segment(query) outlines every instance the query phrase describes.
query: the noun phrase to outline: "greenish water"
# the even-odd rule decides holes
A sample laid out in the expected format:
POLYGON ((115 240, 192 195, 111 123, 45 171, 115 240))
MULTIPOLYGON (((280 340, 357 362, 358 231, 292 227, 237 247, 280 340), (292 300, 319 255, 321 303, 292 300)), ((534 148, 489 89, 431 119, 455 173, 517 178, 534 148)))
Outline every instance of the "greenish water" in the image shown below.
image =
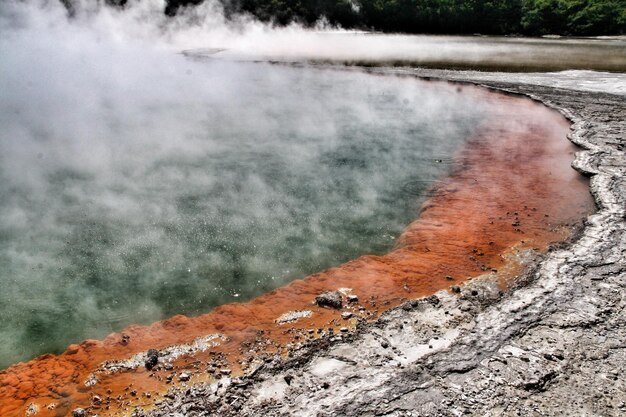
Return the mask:
POLYGON ((60 352, 71 342, 100 337, 132 323, 147 323, 181 313, 195 316, 225 302, 242 301, 309 274, 366 254, 381 254, 390 249, 399 233, 417 214, 420 192, 450 167, 438 161, 450 158, 483 118, 483 105, 451 88, 420 83, 412 79, 300 68, 281 68, 264 64, 196 63, 174 55, 169 63, 182 71, 143 68, 143 76, 162 77, 157 91, 150 82, 134 84, 131 96, 124 86, 96 87, 95 96, 66 112, 69 99, 78 99, 62 82, 35 86, 49 93, 41 100, 14 91, 19 87, 3 82, 0 150, 0 317, 0 366, 47 352, 60 352))
MULTIPOLYGON (((62 352, 67 345, 88 338, 101 338, 132 323, 146 324, 177 314, 197 315, 224 303, 246 300, 296 279, 366 254, 381 254, 391 249, 398 235, 417 215, 425 189, 448 171, 456 152, 490 112, 488 104, 451 86, 419 82, 412 78, 373 75, 354 70, 335 71, 302 65, 294 67, 232 61, 220 54, 182 54, 177 51, 231 41, 262 54, 273 44, 277 52, 342 46, 312 32, 260 28, 251 21, 241 27, 230 27, 212 11, 178 21, 153 12, 158 2, 136 2, 120 12, 86 1, 70 20, 60 2, 10 2, 0 8, 0 294, 0 368, 45 352, 62 352)), ((403 49, 403 41, 392 36, 384 48, 374 37, 372 54, 403 49)), ((425 52, 442 48, 425 44, 425 52)), ((350 46, 337 53, 349 55, 350 46)))
POLYGON ((567 88, 624 93, 625 39, 544 39, 364 34, 338 31, 305 31, 296 27, 272 28, 247 19, 230 22, 208 3, 172 18, 163 15, 161 1, 142 0, 128 3, 123 10, 109 9, 104 2, 78 1, 71 19, 60 1, 3 2, 0 17, 0 368, 45 352, 60 352, 69 344, 88 338, 101 338, 132 323, 146 324, 177 314, 198 315, 226 302, 244 301, 293 280, 366 254, 381 254, 391 249, 404 227, 415 218, 427 187, 448 172, 457 151, 491 112, 486 103, 444 84, 419 83, 415 79, 312 68, 305 63, 389 65, 512 71, 562 71, 549 74, 482 74, 485 79, 543 84, 567 88), (243 62, 268 60, 292 63, 295 67, 243 62))

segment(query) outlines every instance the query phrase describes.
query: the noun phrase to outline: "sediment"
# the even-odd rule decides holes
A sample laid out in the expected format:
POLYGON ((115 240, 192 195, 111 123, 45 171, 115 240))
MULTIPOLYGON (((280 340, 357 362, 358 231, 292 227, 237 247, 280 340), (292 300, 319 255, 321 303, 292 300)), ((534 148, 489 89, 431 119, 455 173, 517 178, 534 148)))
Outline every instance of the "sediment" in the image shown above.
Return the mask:
MULTIPOLYGON (((254 350, 259 362, 247 357, 248 369, 224 365, 228 361, 213 348, 256 338, 265 344, 268 335, 246 333, 245 327, 237 330, 241 336, 221 334, 215 321, 210 339, 195 337, 208 332, 186 318, 176 318, 148 329, 131 328, 108 339, 109 347, 98 354, 112 354, 108 362, 89 360, 90 351, 103 348, 99 341, 73 346, 65 354, 80 365, 54 377, 78 385, 76 392, 61 388, 51 410, 25 398, 16 415, 67 415, 79 402, 65 400, 72 396, 89 399, 87 415, 126 414, 160 416, 240 415, 357 416, 382 415, 400 416, 419 415, 612 415, 626 412, 626 361, 626 334, 623 287, 626 276, 626 204, 625 155, 626 109, 623 96, 485 81, 487 87, 530 96, 558 110, 574 122, 570 140, 585 149, 577 153, 573 166, 591 179, 591 190, 598 209, 568 244, 546 250, 535 250, 536 242, 510 253, 517 279, 503 282, 502 275, 491 271, 505 265, 501 256, 506 244, 491 253, 483 235, 471 241, 474 251, 462 254, 473 261, 468 269, 474 274, 455 281, 455 271, 435 269, 440 286, 426 289, 437 294, 418 298, 428 292, 422 288, 392 294, 393 303, 376 306, 375 298, 358 296, 364 310, 349 308, 350 317, 340 316, 342 311, 313 305, 303 311, 301 303, 289 304, 294 316, 284 316, 271 307, 272 317, 290 323, 314 315, 330 327, 310 338, 307 323, 280 334, 290 347, 284 351, 273 345, 263 354, 254 350), (107 410, 101 405, 107 394, 103 380, 117 372, 128 377, 117 381, 117 387, 126 387, 123 397, 130 407, 107 410), (186 352, 193 357, 174 370, 160 367, 158 355, 184 356, 186 352), (174 339, 160 339, 163 330, 193 333, 191 341, 168 348, 174 339), (170 377, 171 387, 164 396, 145 397, 145 392, 162 385, 161 376, 170 377), (199 363, 206 363, 222 377, 195 378, 199 363), (146 379, 147 362, 158 367, 156 378, 146 379), (477 253, 493 255, 490 261, 475 262, 477 253), (141 349, 132 345, 140 337, 145 339, 141 349), (144 350, 149 345, 162 348, 155 353, 144 350), (141 371, 142 378, 125 370, 141 371)), ((387 263, 377 260, 373 272, 399 278, 384 289, 414 287, 425 278, 414 273, 423 268, 411 264, 416 280, 407 283, 406 276, 390 273, 387 263)), ((419 235, 411 235, 411 226, 400 240, 400 247, 426 252, 419 235)), ((312 301, 321 290, 336 290, 333 280, 344 273, 331 272, 324 284, 304 294, 312 301)), ((513 237, 518 220, 514 217, 496 220, 496 228, 515 227, 505 234, 513 237)), ((218 309, 221 319, 237 317, 235 306, 218 309)), ((415 76, 445 78, 438 71, 414 70, 415 76)), ((344 270, 346 282, 363 261, 356 261, 344 270)), ((342 302, 348 304, 353 293, 344 288, 342 302)), ((567 205, 567 190, 550 190, 561 193, 561 203, 567 205)), ((367 286, 368 276, 362 276, 363 282, 353 285, 355 289, 367 286)), ((472 82, 460 73, 452 77, 455 81, 472 82)), ((541 243, 547 249, 558 231, 541 243)), ((529 205, 526 219, 532 226, 533 211, 529 205)), ((41 363, 58 359, 43 357, 41 363)), ((399 260, 407 257, 401 250, 399 260)))

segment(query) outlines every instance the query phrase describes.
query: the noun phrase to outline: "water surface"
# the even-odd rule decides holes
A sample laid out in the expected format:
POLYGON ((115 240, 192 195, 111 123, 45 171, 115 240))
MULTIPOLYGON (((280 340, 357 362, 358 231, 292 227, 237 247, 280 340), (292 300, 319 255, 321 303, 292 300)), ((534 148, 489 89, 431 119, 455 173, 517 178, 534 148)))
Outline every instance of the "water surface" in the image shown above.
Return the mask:
POLYGON ((105 86, 70 85, 54 73, 47 79, 22 79, 10 84, 3 76, 0 124, 0 316, 12 318, 0 323, 0 366, 43 353, 62 351, 68 344, 88 338, 99 338, 133 323, 145 324, 177 314, 196 315, 226 302, 246 300, 285 283, 366 254, 383 254, 392 248, 398 235, 418 213, 420 195, 445 173, 457 148, 472 134, 488 112, 488 105, 451 87, 433 86, 406 78, 368 75, 361 72, 277 67, 264 64, 191 62, 180 55, 162 55, 164 61, 140 75, 158 80, 159 89, 138 81, 126 95, 128 80, 105 86))
POLYGON ((447 69, 513 72, 535 72, 579 70, 626 72, 626 37, 602 38, 535 38, 488 36, 448 36, 339 32, 333 33, 326 32, 297 34, 290 38, 280 33, 263 34, 256 42, 237 37, 208 41, 203 47, 208 49, 187 51, 191 55, 210 55, 217 58, 288 61, 303 61, 374 66, 406 66, 447 69), (223 49, 210 49, 216 46, 223 49))
MULTIPOLYGON (((225 304, 197 317, 176 316, 145 326, 132 325, 101 340, 90 340, 70 345, 62 355, 46 355, 0 372, 0 414, 17 417, 35 406, 43 416, 63 415, 80 406, 96 414, 105 410, 91 399, 107 392, 106 413, 131 413, 135 407, 149 407, 172 387, 167 378, 175 373, 190 372, 192 383, 215 380, 207 369, 226 369, 233 377, 253 371, 265 360, 276 354, 284 357, 322 337, 354 330, 358 322, 372 322, 383 312, 407 300, 422 297, 478 277, 499 283, 503 289, 524 270, 529 253, 545 253, 552 243, 566 239, 586 215, 593 211, 593 201, 588 191, 588 181, 570 167, 576 148, 565 138, 570 124, 558 113, 527 99, 488 92, 475 87, 464 86, 459 93, 490 109, 464 146, 451 158, 439 157, 435 163, 452 162, 453 171, 436 183, 417 218, 406 227, 392 250, 381 256, 363 256, 333 268, 294 281, 245 303, 225 304), (314 306, 313 300, 322 291, 337 290, 359 296, 356 303, 345 300, 341 310, 314 306), (161 349, 160 360, 170 365, 147 370, 143 363, 149 349, 161 349), (307 312, 295 321, 285 323, 283 318, 294 311, 307 312), (352 314, 347 320, 341 313, 352 314)), ((431 85, 441 94, 455 93, 458 87, 440 83, 431 85)), ((416 190, 424 181, 417 179, 406 183, 405 192, 416 190)))

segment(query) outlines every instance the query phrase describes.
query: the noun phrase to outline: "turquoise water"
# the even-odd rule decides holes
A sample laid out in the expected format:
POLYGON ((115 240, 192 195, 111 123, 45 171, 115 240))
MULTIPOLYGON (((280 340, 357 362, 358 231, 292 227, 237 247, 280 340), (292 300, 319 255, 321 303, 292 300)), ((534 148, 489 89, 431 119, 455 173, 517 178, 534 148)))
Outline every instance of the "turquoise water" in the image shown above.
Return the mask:
POLYGON ((476 128, 485 115, 484 105, 448 86, 424 84, 410 78, 384 77, 357 72, 214 61, 194 62, 180 55, 154 53, 132 62, 132 72, 79 60, 68 51, 57 56, 43 56, 55 64, 24 74, 19 67, 36 66, 35 59, 8 53, 0 71, 0 224, 0 367, 46 352, 61 352, 68 344, 87 338, 100 338, 131 323, 148 323, 177 314, 196 315, 225 302, 243 301, 293 280, 366 254, 381 254, 392 248, 399 233, 418 213, 421 192, 450 168, 447 162, 476 128), (85 66, 69 82, 66 75, 77 65, 85 66))

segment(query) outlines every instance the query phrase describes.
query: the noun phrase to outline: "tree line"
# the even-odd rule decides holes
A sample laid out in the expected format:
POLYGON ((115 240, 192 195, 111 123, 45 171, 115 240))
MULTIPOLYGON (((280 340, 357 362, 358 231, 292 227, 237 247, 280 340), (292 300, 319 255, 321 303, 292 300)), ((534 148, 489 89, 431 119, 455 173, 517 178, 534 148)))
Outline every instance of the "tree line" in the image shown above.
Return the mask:
MULTIPOLYGON (((227 14, 250 13, 262 21, 282 25, 296 22, 309 26, 324 18, 331 24, 351 29, 359 29, 389 32, 444 34, 475 34, 506 35, 517 34, 533 36, 553 34, 557 35, 580 36, 615 35, 626 34, 626 0, 220 0, 227 14)), ((202 2, 202 0, 167 0, 166 14, 175 15, 180 7, 202 2)), ((107 0, 118 5, 124 4, 127 0, 107 0)))

